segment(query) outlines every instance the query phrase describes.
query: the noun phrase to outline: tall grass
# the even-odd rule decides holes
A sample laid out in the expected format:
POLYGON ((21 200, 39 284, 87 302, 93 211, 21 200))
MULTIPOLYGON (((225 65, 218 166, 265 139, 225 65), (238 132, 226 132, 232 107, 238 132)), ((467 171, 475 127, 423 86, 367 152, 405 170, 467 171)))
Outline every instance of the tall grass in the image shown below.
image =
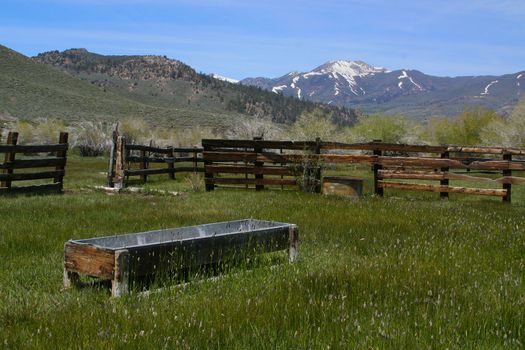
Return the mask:
MULTIPOLYGON (((0 198, 0 345, 5 348, 222 348, 230 349, 351 348, 522 348, 525 343, 525 233, 523 192, 515 191, 515 205, 505 205, 495 200, 469 199, 436 200, 436 195, 418 195, 388 192, 384 199, 367 196, 358 201, 298 192, 217 190, 212 193, 191 192, 181 197, 142 194, 108 195, 83 189, 86 185, 104 183, 105 158, 81 160, 74 158, 68 168, 66 195, 0 198), (239 269, 216 280, 207 279, 177 287, 175 282, 164 281, 168 287, 146 297, 135 293, 120 299, 110 299, 107 287, 100 286, 61 292, 63 245, 65 240, 197 224, 248 217, 297 223, 301 231, 300 260, 294 264, 283 263, 275 265, 264 260, 249 270, 239 269)), ((154 176, 148 187, 189 189, 188 181, 179 176, 175 182, 154 176)))

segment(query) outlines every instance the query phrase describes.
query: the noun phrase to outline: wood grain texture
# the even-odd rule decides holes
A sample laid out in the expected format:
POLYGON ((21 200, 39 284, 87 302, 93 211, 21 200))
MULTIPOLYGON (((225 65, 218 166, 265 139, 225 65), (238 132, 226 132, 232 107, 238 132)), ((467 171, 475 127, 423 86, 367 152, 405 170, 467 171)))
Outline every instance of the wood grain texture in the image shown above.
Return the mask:
POLYGON ((49 153, 61 151, 64 151, 68 149, 68 143, 62 144, 37 145, 0 145, 0 153, 12 153, 10 152, 19 153, 49 153))
POLYGON ((27 173, 5 174, 0 174, 0 180, 24 181, 29 180, 43 179, 54 178, 57 176, 63 176, 65 173, 64 169, 59 171, 50 171, 31 173, 27 173))
POLYGON ((130 258, 128 250, 123 249, 121 250, 117 250, 114 255, 114 265, 112 281, 112 287, 111 291, 113 297, 119 297, 129 293, 130 283, 130 258))
POLYGON ((386 188, 406 190, 422 191, 433 192, 440 192, 459 193, 476 195, 495 196, 503 197, 506 196, 507 192, 506 190, 498 189, 491 189, 469 188, 464 187, 444 186, 440 185, 420 184, 416 184, 402 183, 392 182, 378 181, 378 185, 382 188, 386 188))
POLYGON ((207 172, 220 173, 252 174, 278 175, 284 175, 295 176, 294 170, 286 167, 262 167, 246 166, 224 165, 212 165, 210 166, 206 166, 205 168, 207 172))
POLYGON ((440 171, 434 172, 410 170, 381 170, 379 174, 382 179, 404 179, 427 180, 435 180, 439 181, 445 179, 451 180, 474 181, 503 184, 507 183, 514 184, 525 184, 525 178, 519 177, 507 176, 494 179, 485 177, 454 173, 440 171))
POLYGON ((260 185, 277 185, 296 186, 298 182, 294 179, 271 179, 267 178, 263 179, 257 179, 253 178, 249 179, 243 178, 214 178, 210 179, 205 179, 206 184, 237 184, 260 185))
POLYGON ((31 159, 15 160, 1 164, 0 165, 0 169, 21 169, 34 168, 49 167, 66 166, 66 158, 39 158, 37 159, 31 159))
POLYGON ((299 150, 315 150, 318 144, 314 141, 284 141, 262 140, 237 140, 215 139, 203 139, 202 144, 204 148, 212 149, 217 148, 249 148, 276 149, 299 150))
MULTIPOLYGON (((17 144, 18 138, 18 133, 14 132, 9 132, 8 136, 7 141, 8 144, 14 146, 17 144)), ((6 153, 4 157, 4 164, 8 164, 13 162, 16 156, 16 152, 9 152, 11 153, 6 153)), ((11 185, 12 180, 9 179, 5 180, 0 183, 0 187, 5 187, 9 189, 11 185)), ((10 175, 14 172, 12 168, 4 168, 3 173, 9 175, 10 175)))
POLYGON ((101 278, 112 279, 114 274, 115 255, 113 251, 95 247, 91 245, 66 242, 64 249, 64 266, 66 270, 91 276, 101 278))

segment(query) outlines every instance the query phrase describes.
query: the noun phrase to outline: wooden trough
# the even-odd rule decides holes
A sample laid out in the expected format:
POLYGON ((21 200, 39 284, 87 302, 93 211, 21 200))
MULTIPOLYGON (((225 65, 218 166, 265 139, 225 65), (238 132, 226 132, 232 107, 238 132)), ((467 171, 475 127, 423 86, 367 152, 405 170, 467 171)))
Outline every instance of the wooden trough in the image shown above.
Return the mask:
POLYGON ((269 252, 288 249, 290 263, 296 260, 298 252, 298 227, 293 224, 249 219, 129 234, 67 241, 64 250, 64 287, 68 288, 78 283, 80 274, 112 281, 112 296, 118 296, 128 293, 130 277, 148 276, 155 273, 173 271, 191 267, 221 262, 240 254, 269 252))
POLYGON ((363 179, 354 177, 344 176, 325 176, 323 179, 323 194, 332 195, 346 196, 351 197, 361 197, 363 192, 363 179))

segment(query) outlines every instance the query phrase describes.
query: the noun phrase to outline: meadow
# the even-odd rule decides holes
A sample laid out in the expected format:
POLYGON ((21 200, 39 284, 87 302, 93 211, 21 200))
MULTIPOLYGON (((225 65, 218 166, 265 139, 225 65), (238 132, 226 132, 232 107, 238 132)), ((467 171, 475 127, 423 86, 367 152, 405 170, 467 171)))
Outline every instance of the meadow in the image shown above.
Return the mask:
POLYGON ((367 180, 364 198, 356 200, 290 191, 246 191, 242 190, 190 191, 191 183, 187 176, 178 176, 174 182, 161 175, 151 177, 145 188, 184 191, 185 195, 171 196, 152 193, 108 195, 89 186, 105 184, 106 158, 83 158, 72 156, 68 163, 64 195, 0 197, 0 347, 8 349, 29 348, 169 348, 263 349, 440 348, 524 348, 525 338, 525 186, 515 186, 512 205, 502 204, 498 199, 452 195, 449 201, 440 201, 437 194, 388 191, 383 199, 370 195, 370 171, 358 170, 367 180), (67 240, 214 222, 252 217, 299 224, 301 241, 299 260, 294 264, 287 264, 285 253, 272 258, 259 258, 245 267, 232 265, 217 280, 195 275, 184 285, 168 279, 154 282, 164 288, 144 296, 137 290, 125 297, 112 299, 106 286, 96 285, 78 290, 62 291, 63 244, 67 240))

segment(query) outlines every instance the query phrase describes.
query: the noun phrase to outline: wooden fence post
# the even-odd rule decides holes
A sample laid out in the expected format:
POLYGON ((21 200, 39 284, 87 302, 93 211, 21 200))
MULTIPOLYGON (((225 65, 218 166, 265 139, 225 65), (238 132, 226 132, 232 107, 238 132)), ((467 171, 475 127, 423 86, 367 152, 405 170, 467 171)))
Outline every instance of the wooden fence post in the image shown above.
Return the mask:
POLYGON ((317 193, 321 193, 321 163, 320 159, 321 149, 321 140, 320 138, 316 138, 316 144, 315 153, 317 157, 315 163, 315 170, 314 168, 315 174, 315 192, 317 193))
MULTIPOLYGON (((280 155, 284 154, 283 153, 283 149, 281 147, 280 149, 280 155)), ((284 186, 285 185, 281 184, 281 191, 284 191, 284 186)), ((283 167, 287 164, 281 162, 280 165, 282 167, 283 167)), ((284 178, 284 176, 282 175, 280 175, 280 179, 283 180, 284 178)))
MULTIPOLYGON (((214 177, 214 173, 209 171, 207 166, 213 164, 213 162, 207 159, 204 155, 205 152, 210 151, 211 151, 211 149, 208 145, 204 144, 203 147, 203 153, 205 172, 205 181, 208 179, 213 179, 214 177)), ((206 191, 213 191, 215 188, 215 184, 211 183, 205 183, 205 187, 206 191)))
POLYGON ((194 146, 193 159, 193 172, 196 174, 198 171, 198 167, 197 156, 198 152, 197 147, 194 146))
MULTIPOLYGON (((67 144, 68 142, 68 133, 64 132, 60 132, 59 136, 59 140, 58 143, 61 144, 67 144)), ((61 175, 56 177, 54 180, 55 183, 59 183, 59 192, 63 192, 63 182, 64 176, 63 174, 61 175)), ((57 158, 64 158, 64 164, 67 160, 67 149, 65 149, 65 150, 57 152, 57 158)), ((64 171, 65 169, 65 165, 56 166, 56 171, 64 171)))
POLYGON ((167 162, 167 166, 169 170, 169 179, 174 180, 175 180, 175 170, 174 166, 175 158, 175 153, 172 145, 167 148, 168 150, 168 157, 172 159, 167 162))
MULTIPOLYGON (((140 153, 141 160, 140 163, 140 168, 141 170, 145 170, 148 168, 148 164, 147 163, 146 158, 148 154, 145 150, 141 150, 140 153)), ((141 182, 145 183, 146 181, 147 183, 147 174, 143 173, 140 176, 141 182)))
MULTIPOLYGON (((18 140, 18 132, 9 132, 6 145, 16 145, 18 140)), ((16 152, 9 152, 5 154, 5 159, 4 163, 9 163, 14 161, 15 159, 16 152)), ((4 187, 11 188, 11 183, 12 183, 11 179, 7 179, 1 183, 0 187, 4 187)), ((3 173, 6 174, 13 174, 13 169, 12 167, 10 168, 4 169, 3 173)))
MULTIPOLYGON (((448 199, 449 197, 449 193, 447 192, 440 192, 440 198, 443 199, 448 199)), ((444 179, 440 180, 440 185, 445 186, 449 186, 449 179, 444 179)), ((441 159, 448 159, 449 157, 449 153, 448 151, 446 152, 441 153, 441 159)), ((442 167, 441 170, 445 174, 449 172, 449 167, 442 167)))
MULTIPOLYGON (((373 165, 374 185, 374 193, 377 195, 382 197, 384 195, 384 191, 382 187, 379 187, 379 172, 382 168, 382 164, 379 164, 379 160, 376 160, 373 165)), ((374 151, 373 149, 373 155, 376 156, 381 157, 383 152, 379 149, 375 149, 374 151)), ((374 143, 378 143, 383 142, 380 140, 373 140, 374 143)))
MULTIPOLYGON (((504 183, 503 185, 503 189, 507 190, 507 193, 502 199, 504 203, 511 203, 511 193, 512 187, 511 183, 504 183)), ((503 177, 511 177, 512 175, 512 170, 508 169, 509 170, 503 170, 502 173, 503 177)), ((504 154, 503 157, 504 160, 509 161, 509 166, 512 159, 512 155, 510 154, 504 154)))
MULTIPOLYGON (((254 145, 254 151, 256 154, 262 152, 262 148, 256 145, 255 147, 254 145)), ((262 185, 256 184, 255 188, 257 192, 258 191, 264 190, 264 185, 262 185)), ((262 168, 264 163, 262 162, 257 162, 257 160, 254 164, 255 168, 256 167, 262 168)), ((255 174, 255 179, 258 180, 258 179, 262 180, 264 177, 262 173, 260 174, 255 174)), ((262 137, 254 137, 253 140, 256 141, 261 141, 262 139, 262 137)))
POLYGON ((108 187, 114 187, 113 179, 115 175, 114 171, 115 167, 115 157, 116 147, 118 135, 118 129, 117 129, 113 131, 112 136, 112 140, 109 157, 108 174, 108 187))
POLYGON ((118 136, 117 139, 115 155, 115 166, 113 182, 115 188, 120 189, 124 188, 125 166, 125 156, 126 158, 125 151, 126 153, 125 146, 125 137, 121 136, 118 136))

